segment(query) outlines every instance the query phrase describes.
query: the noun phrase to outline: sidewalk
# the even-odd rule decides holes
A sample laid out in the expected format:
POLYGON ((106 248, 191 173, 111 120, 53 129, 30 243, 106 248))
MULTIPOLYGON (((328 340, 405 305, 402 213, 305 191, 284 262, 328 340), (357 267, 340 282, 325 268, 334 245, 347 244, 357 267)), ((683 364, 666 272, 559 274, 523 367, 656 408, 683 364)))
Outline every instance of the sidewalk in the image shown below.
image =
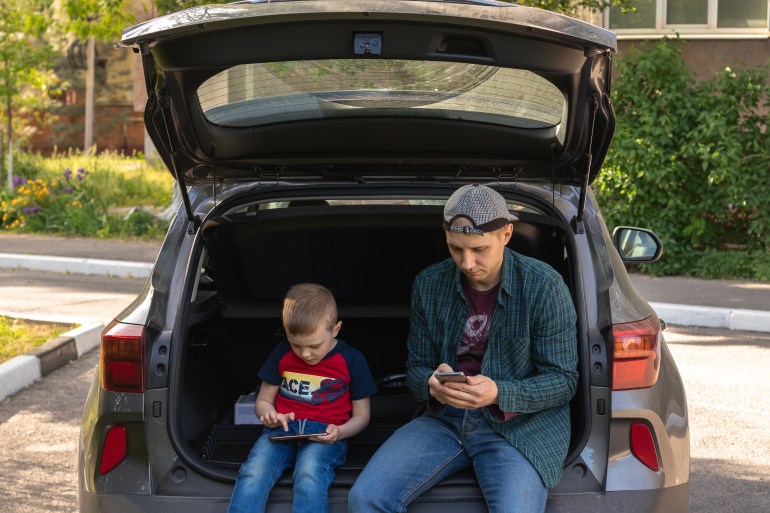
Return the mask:
MULTIPOLYGON (((660 318, 670 325, 722 328, 770 333, 770 283, 729 280, 706 280, 678 277, 656 277, 634 274, 630 277, 640 294, 651 303, 660 318)), ((85 274, 116 277, 100 279, 124 280, 148 277, 160 247, 161 241, 123 241, 24 235, 0 235, 0 268, 11 272, 15 269, 58 273, 85 274)), ((39 369, 53 369, 83 354, 98 344, 103 323, 91 323, 48 343, 34 354, 17 357, 0 365, 0 400, 46 374, 39 369)), ((44 318, 66 321, 67 310, 56 301, 41 301, 41 306, 34 310, 44 318)))

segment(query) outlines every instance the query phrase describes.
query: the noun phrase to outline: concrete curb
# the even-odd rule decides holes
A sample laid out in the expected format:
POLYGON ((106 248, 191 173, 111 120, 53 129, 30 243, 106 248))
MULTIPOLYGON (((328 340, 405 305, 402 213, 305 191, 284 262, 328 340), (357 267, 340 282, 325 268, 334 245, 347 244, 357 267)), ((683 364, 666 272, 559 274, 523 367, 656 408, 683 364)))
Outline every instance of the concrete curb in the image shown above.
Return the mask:
POLYGON ((665 303, 650 303, 660 319, 664 320, 668 324, 684 326, 720 328, 734 330, 770 333, 770 312, 756 310, 723 308, 715 307, 684 305, 665 303))
POLYGON ((5 362, 0 365, 0 401, 26 387, 57 369, 78 358, 99 345, 102 331, 105 325, 96 323, 81 326, 69 331, 23 355, 17 356, 5 362))
POLYGON ((153 264, 142 262, 66 257, 7 253, 0 253, 0 268, 10 268, 65 273, 112 276, 117 277, 126 277, 145 278, 149 277, 153 264))

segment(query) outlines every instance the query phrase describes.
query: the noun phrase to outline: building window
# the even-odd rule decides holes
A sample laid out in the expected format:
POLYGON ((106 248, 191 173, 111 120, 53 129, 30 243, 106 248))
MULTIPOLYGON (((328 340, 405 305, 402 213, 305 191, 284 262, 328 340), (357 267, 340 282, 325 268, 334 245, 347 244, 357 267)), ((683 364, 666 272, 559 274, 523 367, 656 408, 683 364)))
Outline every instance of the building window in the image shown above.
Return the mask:
POLYGON ((768 37, 768 14, 770 6, 770 0, 636 0, 634 4, 636 11, 624 13, 618 6, 612 6, 606 14, 605 25, 617 32, 619 36, 633 36, 679 34, 683 37, 704 37, 714 36, 719 37, 731 35, 740 36, 768 37))

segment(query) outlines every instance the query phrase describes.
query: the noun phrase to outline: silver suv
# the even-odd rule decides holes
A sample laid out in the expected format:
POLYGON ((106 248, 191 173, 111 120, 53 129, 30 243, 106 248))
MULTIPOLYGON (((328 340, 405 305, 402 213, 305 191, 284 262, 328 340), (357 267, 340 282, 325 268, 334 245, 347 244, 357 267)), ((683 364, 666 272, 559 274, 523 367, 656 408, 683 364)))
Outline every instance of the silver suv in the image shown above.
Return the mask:
MULTIPOLYGON (((519 218, 509 247, 553 265, 569 287, 576 307, 580 381, 571 406, 572 438, 560 485, 550 491, 547 512, 686 512, 689 500, 689 430, 684 388, 662 334, 662 322, 630 284, 623 262, 650 262, 661 256, 661 242, 649 231, 621 226, 610 236, 591 191, 615 130, 609 92, 615 34, 558 14, 492 1, 331 0, 273 1, 197 7, 126 29, 119 44, 141 54, 147 86, 146 127, 165 163, 177 181, 183 199, 143 293, 103 332, 100 363, 83 416, 79 457, 79 494, 81 512, 225 512, 238 469, 262 428, 253 419, 250 394, 259 387, 258 369, 282 334, 280 301, 291 284, 308 281, 326 285, 335 293, 344 327, 340 336, 365 354, 379 387, 368 429, 350 441, 349 461, 338 471, 330 493, 331 511, 345 512, 350 486, 379 445, 419 409, 404 380, 411 282, 418 271, 449 256, 440 222, 443 203, 458 186, 483 182, 499 191, 519 218)), ((472 472, 461 472, 432 489, 409 507, 412 512, 483 512, 487 506, 472 472)), ((291 511, 291 476, 286 474, 270 494, 268 512, 291 511)))

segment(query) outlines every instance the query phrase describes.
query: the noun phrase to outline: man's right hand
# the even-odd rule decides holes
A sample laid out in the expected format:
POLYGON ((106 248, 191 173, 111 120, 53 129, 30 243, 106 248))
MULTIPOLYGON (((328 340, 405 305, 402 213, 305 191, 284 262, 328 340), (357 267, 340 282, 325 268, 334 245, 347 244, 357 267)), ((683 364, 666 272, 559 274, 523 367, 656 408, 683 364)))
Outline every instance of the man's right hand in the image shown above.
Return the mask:
POLYGON ((269 428, 273 428, 277 427, 282 424, 284 431, 289 431, 288 422, 295 419, 295 413, 293 412, 285 414, 277 413, 276 411, 272 411, 261 416, 259 418, 263 425, 269 428))
POLYGON ((448 404, 450 399, 445 392, 446 388, 443 384, 439 382, 435 376, 435 372, 453 372, 453 369, 447 363, 441 363, 432 374, 428 382, 430 396, 442 404, 448 404))

